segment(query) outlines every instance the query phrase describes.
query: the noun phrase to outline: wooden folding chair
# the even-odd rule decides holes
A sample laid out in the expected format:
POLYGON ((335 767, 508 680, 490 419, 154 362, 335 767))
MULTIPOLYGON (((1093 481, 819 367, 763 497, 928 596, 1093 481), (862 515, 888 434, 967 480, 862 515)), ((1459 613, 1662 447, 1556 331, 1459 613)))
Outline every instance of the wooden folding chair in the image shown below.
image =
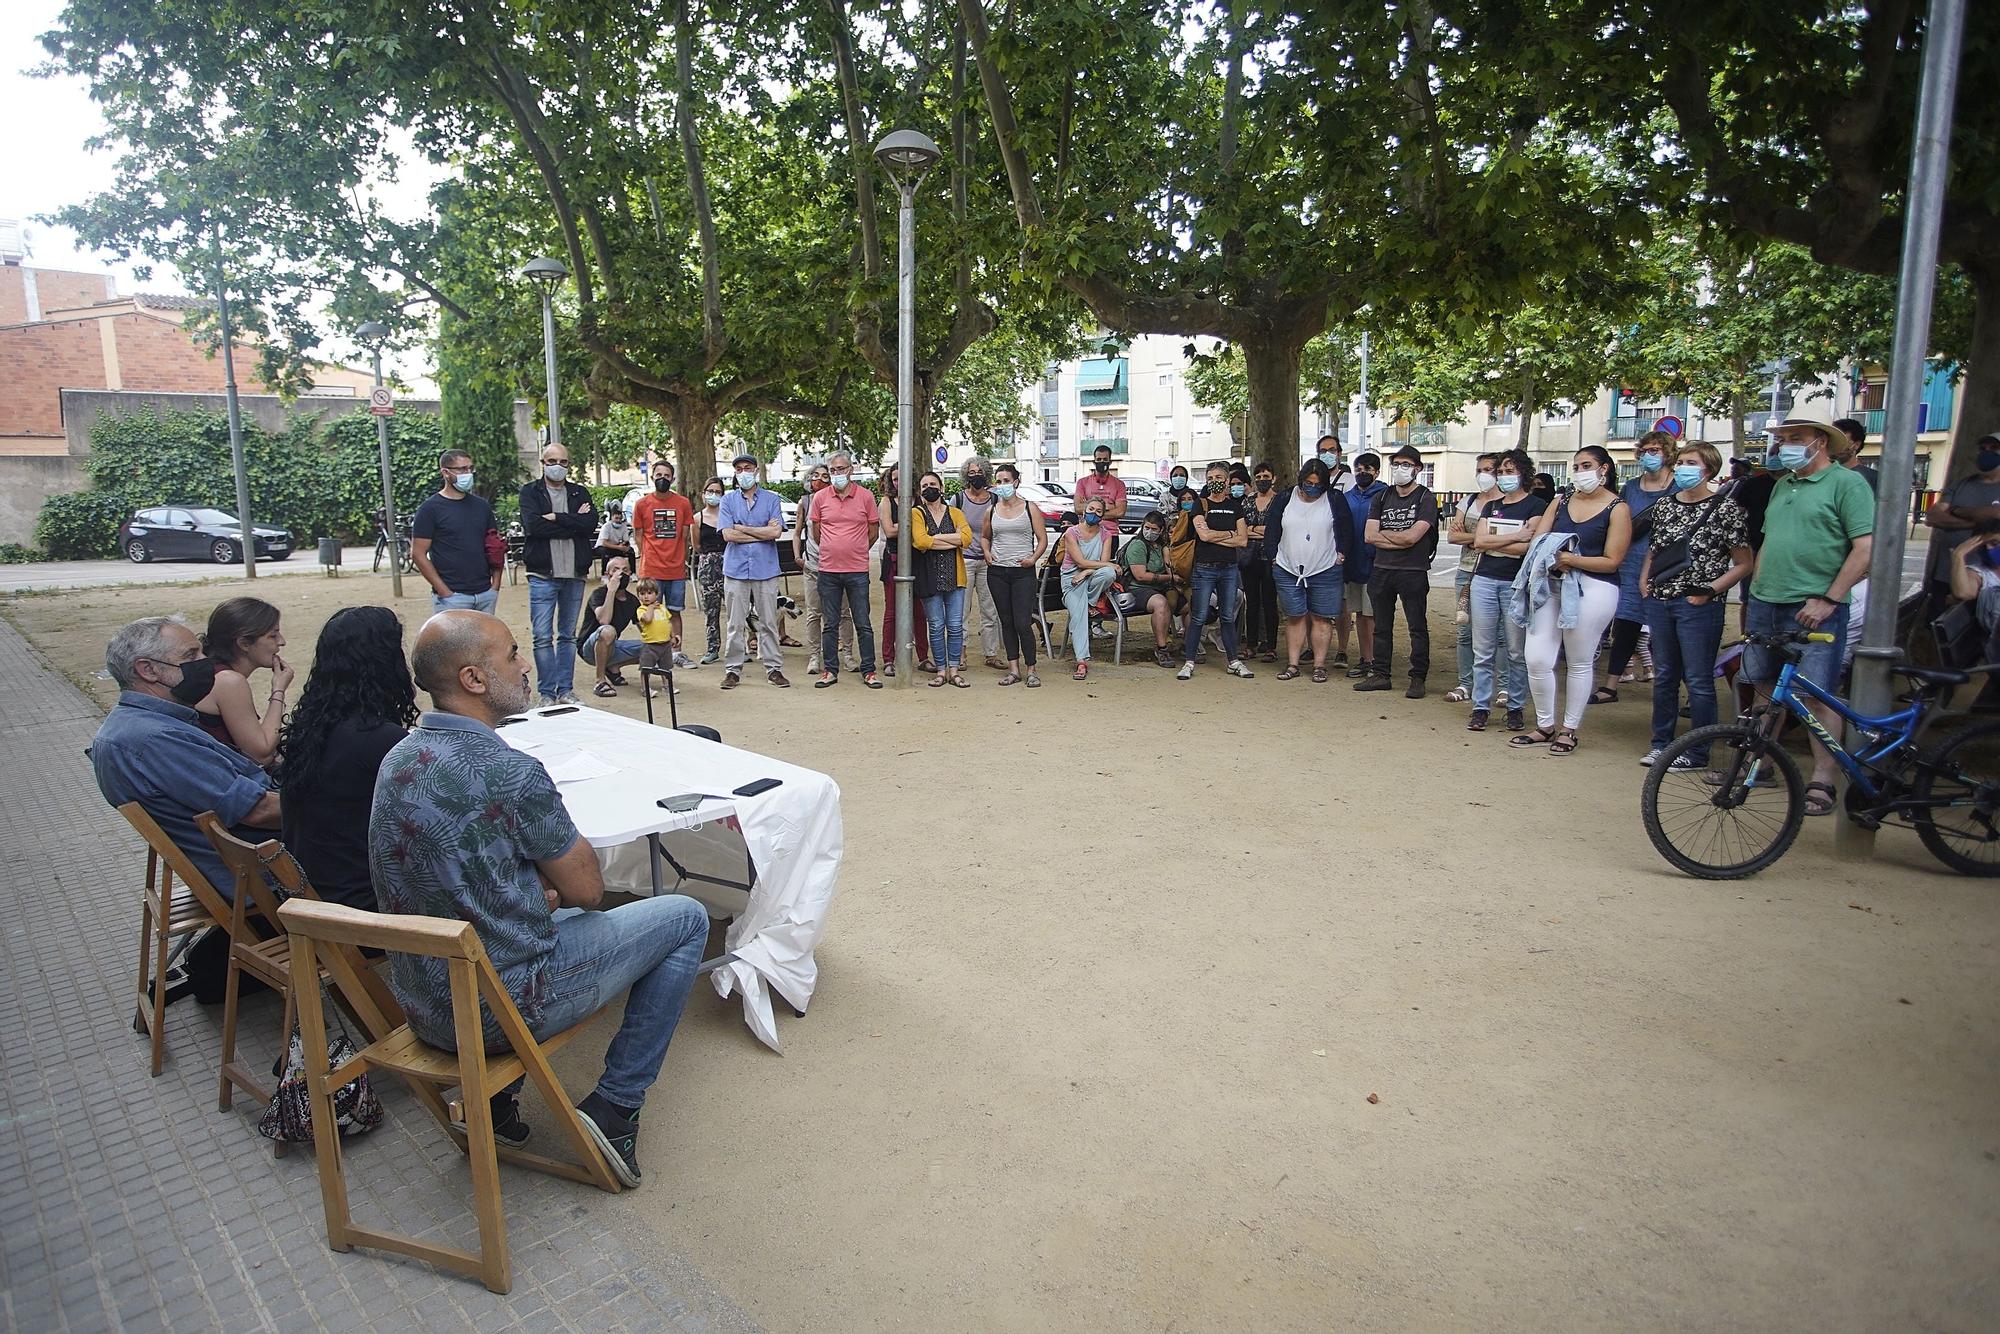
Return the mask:
POLYGON ((427 1046, 405 1024, 376 1040, 336 1069, 328 1070, 324 1012, 315 1004, 302 1005, 300 1015, 317 1161, 331 1249, 346 1253, 357 1243, 410 1256, 481 1280, 490 1290, 504 1294, 511 1289, 511 1268, 499 1188, 498 1159, 618 1192, 619 1185, 545 1058, 583 1028, 583 1023, 540 1042, 533 1037, 496 974, 471 923, 428 917, 372 913, 336 904, 293 899, 277 911, 290 937, 295 992, 315 987, 322 951, 330 946, 366 947, 448 961, 457 1050, 449 1052, 427 1046), (462 1136, 454 1135, 469 1157, 480 1244, 477 1254, 355 1224, 349 1211, 331 1091, 374 1069, 394 1072, 413 1087, 426 1086, 434 1102, 440 1089, 458 1087, 465 1115, 462 1136), (582 1165, 496 1145, 489 1099, 525 1074, 541 1093, 557 1123, 557 1131, 582 1165), (490 1057, 485 1051, 480 1008, 483 999, 513 1050, 490 1057))
POLYGON ((210 927, 227 925, 231 913, 228 904, 136 800, 116 808, 148 845, 146 884, 142 900, 142 921, 137 982, 138 1005, 133 1030, 151 1036, 151 1073, 155 1078, 163 1071, 164 1027, 169 949, 172 941, 210 927))

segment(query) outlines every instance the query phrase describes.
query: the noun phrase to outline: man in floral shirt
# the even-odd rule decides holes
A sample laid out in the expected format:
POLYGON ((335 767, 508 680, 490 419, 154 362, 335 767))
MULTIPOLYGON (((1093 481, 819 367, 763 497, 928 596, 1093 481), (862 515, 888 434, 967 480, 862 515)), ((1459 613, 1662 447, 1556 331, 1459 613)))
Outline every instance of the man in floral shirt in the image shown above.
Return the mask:
MULTIPOLYGON (((530 1030, 539 1038, 569 1029, 630 987, 621 1025, 606 1055, 604 1075, 576 1110, 625 1185, 638 1186, 637 1113, 661 1065, 696 972, 708 930, 707 913, 691 898, 665 895, 594 913, 604 888, 595 853, 578 835, 542 763, 504 743, 493 726, 532 702, 527 665, 505 623, 486 613, 459 609, 434 616, 420 630, 412 656, 413 675, 435 705, 388 755, 378 772, 369 829, 371 873, 382 910, 469 921, 530 1030)), ((456 1048, 446 962, 392 954, 389 979, 417 1036, 435 1047, 456 1048)), ((495 1132, 517 1144, 529 1134, 510 1089, 494 1100, 495 1132)), ((489 1014, 484 1019, 488 1050, 506 1050, 505 1038, 489 1014)))

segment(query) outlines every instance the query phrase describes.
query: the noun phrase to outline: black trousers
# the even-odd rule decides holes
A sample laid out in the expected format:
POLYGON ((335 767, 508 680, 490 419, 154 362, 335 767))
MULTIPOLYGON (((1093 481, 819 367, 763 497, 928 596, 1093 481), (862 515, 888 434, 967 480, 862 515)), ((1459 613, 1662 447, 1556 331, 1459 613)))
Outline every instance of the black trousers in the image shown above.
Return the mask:
POLYGON ((1374 655, 1369 669, 1376 675, 1390 675, 1392 656, 1391 646, 1399 600, 1408 623, 1410 676, 1418 680, 1427 676, 1430 648, 1426 601, 1430 585, 1428 570, 1382 569, 1378 564, 1369 583, 1370 596, 1374 606, 1374 655))
POLYGON ((1275 583, 1270 561, 1256 558, 1244 562, 1241 567, 1246 606, 1245 652, 1276 651, 1279 622, 1275 583))
POLYGON ((989 585, 997 610, 1005 658, 1010 660, 1021 659, 1030 669, 1036 665, 1036 642, 1031 628, 1037 595, 1036 571, 1030 568, 988 564, 989 585))

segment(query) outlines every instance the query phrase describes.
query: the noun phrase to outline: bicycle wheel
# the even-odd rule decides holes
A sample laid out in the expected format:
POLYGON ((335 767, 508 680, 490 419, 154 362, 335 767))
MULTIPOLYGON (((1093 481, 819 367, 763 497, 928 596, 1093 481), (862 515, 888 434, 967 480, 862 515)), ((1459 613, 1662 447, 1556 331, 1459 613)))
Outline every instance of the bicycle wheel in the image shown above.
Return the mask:
POLYGON ((1665 747, 1650 768, 1641 793, 1642 816, 1649 837, 1660 854, 1681 871, 1705 879, 1737 879, 1754 873, 1779 860, 1795 839, 1804 821, 1804 784, 1796 761, 1756 725, 1730 721, 1690 731, 1665 747), (1708 761, 1675 771, 1675 760, 1705 753, 1708 761))
POLYGON ((1948 736, 1927 754, 1911 793, 1917 802, 1929 803, 1912 811, 1912 820, 1926 848, 1944 864, 1960 874, 1988 877, 2000 876, 2000 720, 1974 724, 1948 736))
POLYGON ((379 537, 375 547, 371 573, 379 573, 386 548, 386 539, 379 537))

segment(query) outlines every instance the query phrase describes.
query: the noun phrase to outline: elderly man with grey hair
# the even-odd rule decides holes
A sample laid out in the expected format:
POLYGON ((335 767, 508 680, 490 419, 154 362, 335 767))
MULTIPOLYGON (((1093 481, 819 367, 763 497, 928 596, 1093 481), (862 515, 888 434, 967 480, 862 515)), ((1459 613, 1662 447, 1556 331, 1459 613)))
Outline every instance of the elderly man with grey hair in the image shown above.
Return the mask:
MULTIPOLYGON (((837 451, 824 462, 812 465, 809 469, 792 536, 794 555, 803 575, 805 641, 811 652, 807 671, 816 678, 821 671, 824 624, 819 586, 819 541, 812 520, 812 499, 829 486, 832 468, 837 467, 851 475, 851 463, 846 453, 837 451)), ((854 628, 851 615, 842 612, 839 624, 839 649, 842 663, 851 668, 856 665, 854 628)), ((829 670, 837 670, 839 664, 829 664, 829 670)))
POLYGON ((249 841, 262 842, 259 832, 280 828, 280 801, 267 774, 258 764, 200 728, 193 704, 207 694, 213 679, 213 663, 203 655, 198 637, 177 615, 136 620, 115 632, 106 649, 106 667, 122 693, 97 732, 89 752, 100 791, 114 808, 136 800, 224 898, 233 898, 235 884, 213 847, 193 822, 196 815, 209 811, 249 841))
MULTIPOLYGON (((433 616, 419 631, 412 654, 413 675, 434 704, 380 764, 369 822, 370 873, 383 911, 470 921, 507 992, 538 1039, 568 1030, 630 989, 597 1086, 576 1111, 625 1186, 641 1182, 636 1150, 638 1112, 657 1076, 698 968, 709 925, 705 909, 690 897, 660 894, 597 913, 604 887, 597 856, 579 834, 542 762, 502 741, 494 727, 531 703, 527 665, 507 624, 480 611, 452 610, 433 616)), ((392 954, 388 979, 415 1034, 433 1046, 456 1049, 451 982, 444 961, 392 954)), ((492 1100, 494 1133, 516 1145, 529 1136, 513 1096, 518 1083, 492 1100)), ((487 1050, 505 1050, 505 1038, 489 1015, 483 1020, 487 1050)))

